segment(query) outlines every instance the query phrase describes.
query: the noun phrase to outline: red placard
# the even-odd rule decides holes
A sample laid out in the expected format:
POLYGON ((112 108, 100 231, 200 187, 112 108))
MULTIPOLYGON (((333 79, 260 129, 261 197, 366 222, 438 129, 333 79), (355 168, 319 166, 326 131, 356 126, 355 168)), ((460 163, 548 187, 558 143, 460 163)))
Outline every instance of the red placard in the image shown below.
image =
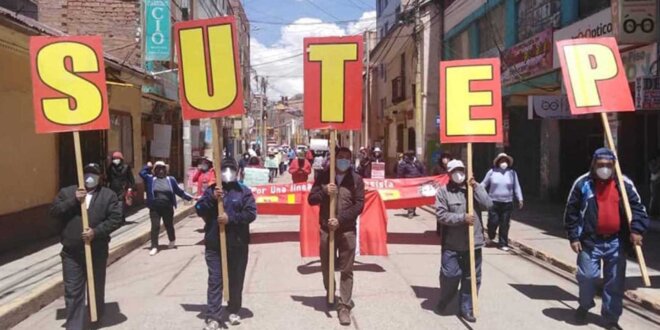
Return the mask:
POLYGON ((37 36, 30 38, 30 60, 33 91, 33 104, 36 133, 47 133, 109 129, 109 116, 104 62, 101 36, 79 36, 53 37, 37 36))
POLYGON ((362 61, 363 47, 363 40, 361 36, 343 37, 304 38, 304 127, 308 129, 360 130, 362 125, 362 75, 363 65, 362 61))
POLYGON ((243 96, 235 18, 231 16, 209 19, 179 22, 174 25, 177 52, 179 61, 180 100, 182 109, 183 120, 189 120, 203 118, 214 118, 244 114, 243 96))
POLYGON ((595 38, 563 40, 556 42, 561 65, 564 84, 567 92, 571 112, 574 116, 593 113, 634 111, 635 109, 616 40, 610 37, 605 38, 595 38))
POLYGON ((440 66, 440 138, 442 143, 503 143, 500 65, 499 58, 478 59, 449 61, 441 61, 440 66))

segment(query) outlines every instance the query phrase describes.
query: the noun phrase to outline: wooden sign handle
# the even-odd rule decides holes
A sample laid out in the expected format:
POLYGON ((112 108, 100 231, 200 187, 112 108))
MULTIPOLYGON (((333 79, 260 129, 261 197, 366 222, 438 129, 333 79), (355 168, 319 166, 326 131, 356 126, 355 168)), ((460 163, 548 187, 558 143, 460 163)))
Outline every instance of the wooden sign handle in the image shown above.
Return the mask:
MULTIPOLYGON (((329 265, 328 272, 329 270, 328 282, 328 301, 331 305, 334 303, 335 283, 335 234, 334 230, 329 230, 329 265)), ((330 140, 330 152, 329 175, 329 183, 335 183, 335 174, 336 170, 335 159, 336 155, 335 151, 336 145, 337 134, 336 130, 332 130, 330 140)), ((336 218, 336 195, 331 195, 330 197, 329 218, 336 218)))
MULTIPOLYGON (((477 289, 476 266, 474 242, 474 236, 475 232, 474 225, 470 225, 468 228, 468 239, 470 263, 471 292, 473 311, 474 316, 478 317, 478 300, 477 289)), ((467 170, 466 181, 473 177, 473 152, 472 143, 467 143, 467 170)), ((474 213, 474 192, 472 187, 468 181, 467 183, 467 202, 468 214, 473 215, 474 213)))
MULTIPOLYGON (((624 177, 621 169, 617 151, 613 139, 612 133, 606 113, 601 113, 601 118, 607 141, 609 147, 617 159, 615 162, 615 171, 622 198, 627 220, 630 227, 632 221, 632 212, 626 188, 625 187, 624 177)), ((642 250, 640 246, 635 245, 634 248, 636 253, 637 259, 644 284, 646 287, 650 287, 651 283, 642 250)))
MULTIPOLYGON (((213 140, 214 151, 213 154, 216 177, 216 187, 222 188, 222 176, 221 172, 224 145, 223 147, 223 139, 222 135, 218 134, 218 125, 223 128, 223 120, 221 119, 211 120, 211 125, 213 140)), ((220 250, 221 256, 221 265, 223 289, 223 295, 228 303, 230 297, 229 292, 228 263, 226 237, 226 226, 222 223, 219 227, 220 250)), ((218 214, 222 214, 225 213, 223 201, 222 197, 218 197, 218 214)))
MULTIPOLYGON (((91 322, 96 322, 98 319, 97 313, 96 298, 92 256, 91 247, 91 243, 87 242, 84 245, 84 251, 86 264, 87 282, 90 313, 90 318, 91 322)), ((73 132, 77 174, 79 189, 85 189, 84 178, 82 154, 81 149, 80 136, 78 131, 73 132)), ((86 202, 84 201, 80 205, 81 209, 82 229, 89 228, 89 222, 86 202)))

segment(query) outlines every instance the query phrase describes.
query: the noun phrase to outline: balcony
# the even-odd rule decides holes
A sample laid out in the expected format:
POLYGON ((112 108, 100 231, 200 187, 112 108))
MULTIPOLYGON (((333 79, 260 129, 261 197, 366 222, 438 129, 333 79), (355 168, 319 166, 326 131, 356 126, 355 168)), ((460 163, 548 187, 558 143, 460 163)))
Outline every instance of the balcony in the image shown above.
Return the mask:
POLYGON ((405 90, 405 81, 404 77, 399 76, 391 81, 392 89, 392 102, 393 104, 397 104, 405 100, 406 99, 405 90))

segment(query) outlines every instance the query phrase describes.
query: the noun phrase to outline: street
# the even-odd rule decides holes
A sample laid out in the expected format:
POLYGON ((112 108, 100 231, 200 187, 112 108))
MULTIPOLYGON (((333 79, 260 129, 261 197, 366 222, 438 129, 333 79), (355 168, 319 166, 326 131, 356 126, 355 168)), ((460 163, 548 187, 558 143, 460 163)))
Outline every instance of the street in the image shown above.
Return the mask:
MULTIPOLYGON (((425 211, 412 220, 402 217, 402 211, 389 211, 388 239, 390 256, 386 257, 357 257, 355 276, 353 322, 350 329, 509 329, 514 327, 522 329, 601 329, 599 307, 592 309, 588 326, 572 326, 572 317, 577 304, 577 287, 574 280, 515 254, 488 248, 484 251, 483 280, 479 301, 480 313, 476 324, 465 324, 455 316, 456 307, 449 307, 445 316, 439 316, 432 312, 438 293, 438 275, 440 248, 434 229, 434 218, 425 211)), ((203 254, 202 233, 203 221, 196 217, 188 217, 177 225, 178 249, 166 250, 153 257, 148 256, 147 244, 109 266, 107 284, 107 315, 101 326, 110 329, 199 329, 203 327, 202 314, 205 308, 207 272, 203 254)), ((303 259, 299 257, 298 232, 298 216, 259 216, 252 226, 252 241, 243 301, 242 324, 231 328, 254 329, 340 329, 335 312, 327 313, 318 259, 303 259)), ((64 299, 60 298, 18 325, 15 329, 58 329, 64 324, 64 299)), ((660 327, 660 317, 627 303, 620 324, 625 329, 651 329, 660 327)))

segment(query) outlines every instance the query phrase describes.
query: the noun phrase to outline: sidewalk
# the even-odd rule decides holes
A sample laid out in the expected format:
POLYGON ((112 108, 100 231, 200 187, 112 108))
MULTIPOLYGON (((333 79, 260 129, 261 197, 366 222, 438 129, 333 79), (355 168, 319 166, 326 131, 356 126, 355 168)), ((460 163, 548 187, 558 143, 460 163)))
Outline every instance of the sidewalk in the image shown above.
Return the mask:
MULTIPOLYGON (((576 267, 576 255, 569 246, 563 226, 563 205, 542 203, 526 203, 524 210, 514 212, 510 232, 511 245, 518 248, 524 253, 571 273, 575 273, 576 267)), ((626 277, 626 297, 648 309, 660 314, 660 232, 652 229, 645 234, 643 250, 652 285, 648 288, 643 286, 639 266, 634 256, 628 258, 626 277)))
MULTIPOLYGON (((0 266, 0 329, 8 329, 63 295, 61 260, 59 255, 61 248, 59 242, 34 253, 0 266)), ((151 227, 148 208, 144 208, 128 218, 126 224, 112 234, 108 263, 111 264, 148 241, 151 227)), ((181 200, 176 210, 174 218, 175 223, 194 213, 193 204, 186 205, 181 200)))

